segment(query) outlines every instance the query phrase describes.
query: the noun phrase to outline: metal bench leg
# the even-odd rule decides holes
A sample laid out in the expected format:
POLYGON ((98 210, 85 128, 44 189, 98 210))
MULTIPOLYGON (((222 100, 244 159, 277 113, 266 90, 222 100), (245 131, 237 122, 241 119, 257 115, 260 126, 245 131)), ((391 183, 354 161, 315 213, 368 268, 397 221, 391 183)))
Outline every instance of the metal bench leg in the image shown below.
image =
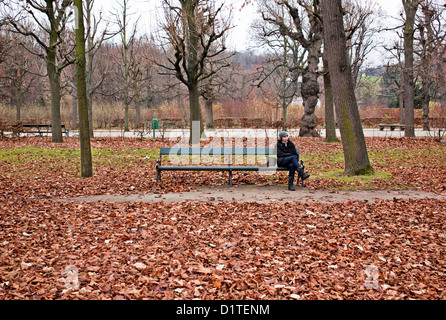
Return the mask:
POLYGON ((156 172, 156 182, 158 185, 158 183, 161 179, 161 171, 157 169, 156 172))
POLYGON ((229 186, 232 187, 233 186, 232 181, 232 170, 229 170, 229 186))

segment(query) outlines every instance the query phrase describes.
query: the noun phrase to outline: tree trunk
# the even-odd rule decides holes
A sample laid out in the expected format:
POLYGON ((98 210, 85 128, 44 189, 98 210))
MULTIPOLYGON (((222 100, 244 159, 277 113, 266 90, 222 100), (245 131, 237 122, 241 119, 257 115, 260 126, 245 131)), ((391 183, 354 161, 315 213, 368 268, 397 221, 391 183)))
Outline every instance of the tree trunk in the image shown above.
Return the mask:
POLYGON ((404 76, 404 71, 401 75, 400 86, 398 94, 399 100, 399 104, 400 124, 403 125, 404 125, 405 121, 405 117, 404 100, 404 86, 403 82, 404 76))
POLYGON ((423 86, 422 92, 422 96, 421 101, 422 99, 422 106, 423 112, 422 117, 423 129, 424 131, 428 131, 430 130, 429 117, 429 113, 430 109, 429 108, 430 98, 429 91, 430 87, 430 83, 429 78, 428 80, 424 74, 422 77, 422 88, 423 86))
POLYGON ((188 58, 189 74, 189 88, 188 86, 189 93, 190 115, 190 144, 199 144, 201 136, 204 130, 204 127, 202 121, 202 114, 199 99, 198 67, 199 68, 198 62, 199 32, 197 28, 197 24, 194 6, 194 1, 185 1, 183 5, 187 16, 188 34, 188 41, 187 45, 188 53, 187 60, 188 58), (199 135, 198 133, 197 122, 199 120, 199 135))
POLYGON ((343 23, 343 12, 341 0, 321 1, 323 18, 325 46, 335 103, 336 114, 339 125, 344 154, 345 166, 344 174, 349 175, 372 174, 373 170, 370 164, 360 117, 354 90, 354 86, 351 74, 351 69, 346 44, 346 38, 343 23))
POLYGON ((53 63, 50 59, 47 63, 48 77, 49 77, 51 94, 51 122, 52 142, 57 143, 62 143, 63 141, 61 126, 60 100, 61 99, 60 94, 60 75, 57 71, 55 66, 55 59, 53 63))
POLYGON ((78 103, 77 90, 73 90, 72 95, 72 127, 76 127, 76 126, 78 122, 78 103))
POLYGON ((317 122, 317 118, 315 115, 315 109, 317 105, 318 99, 319 89, 319 85, 317 81, 318 75, 311 71, 309 65, 303 70, 302 81, 302 87, 301 92, 303 100, 304 112, 300 129, 299 136, 304 137, 320 137, 316 130, 317 122))
POLYGON ((318 40, 316 35, 311 41, 311 44, 307 47, 308 53, 308 58, 307 65, 304 69, 302 75, 302 84, 301 93, 303 100, 304 110, 304 114, 302 117, 302 121, 299 133, 299 136, 304 137, 319 137, 319 134, 316 129, 317 123, 317 118, 315 114, 315 109, 318 103, 319 89, 318 76, 319 78, 318 67, 320 54, 320 50, 322 43, 322 39, 318 40))
POLYGON ((283 131, 287 131, 287 113, 288 103, 285 101, 282 102, 283 116, 283 131))
POLYGON ((403 2, 405 14, 404 35, 404 56, 405 60, 404 67, 404 97, 405 119, 405 137, 415 137, 414 118, 414 100, 415 96, 414 89, 414 50, 413 46, 414 38, 414 31, 415 17, 419 3, 419 1, 407 0, 402 0, 403 2))
POLYGON ((202 114, 199 99, 199 93, 198 82, 196 82, 191 84, 189 88, 189 95, 190 117, 190 137, 189 141, 191 145, 200 144, 200 139, 204 129, 202 118, 202 114))
POLYGON ((19 121, 21 120, 21 111, 23 104, 23 99, 22 80, 22 71, 20 67, 16 69, 17 75, 17 80, 18 80, 15 87, 16 87, 15 101, 16 103, 16 120, 19 121))
POLYGON ((325 70, 324 77, 325 102, 325 118, 326 136, 325 141, 328 142, 339 142, 339 141, 336 135, 336 127, 335 114, 334 107, 333 94, 331 83, 330 74, 328 66, 328 62, 326 58, 324 52, 324 57, 323 61, 325 70))
POLYGON ((90 140, 90 132, 88 114, 87 94, 86 77, 86 67, 84 26, 83 19, 83 15, 82 0, 74 0, 74 4, 78 8, 79 20, 79 24, 76 30, 76 55, 77 85, 78 101, 79 123, 80 140, 81 150, 81 177, 90 177, 93 175, 92 164, 92 158, 90 140))
POLYGON ((135 114, 135 122, 138 127, 141 123, 141 102, 139 85, 138 84, 137 79, 133 79, 133 87, 134 97, 133 102, 134 100, 135 114))
POLYGON ((213 117, 213 99, 214 98, 210 97, 209 98, 205 100, 206 121, 206 128, 208 129, 212 129, 214 128, 213 117))
POLYGON ((60 72, 58 69, 56 62, 56 48, 59 38, 57 33, 56 26, 52 26, 50 33, 50 40, 47 52, 47 60, 46 62, 48 75, 50 84, 51 96, 51 122, 52 142, 57 143, 62 143, 63 141, 61 126, 60 99, 61 99, 60 76, 60 72))
POLYGON ((422 104, 423 112, 422 119, 424 131, 430 131, 429 114, 430 110, 429 106, 430 100, 430 89, 432 84, 431 61, 435 50, 434 47, 434 32, 432 26, 433 22, 434 10, 430 8, 428 0, 421 8, 424 17, 423 22, 423 26, 420 30, 420 42, 422 47, 421 60, 421 65, 422 73, 421 71, 422 85, 422 104))
POLYGON ((94 33, 91 16, 92 14, 92 4, 91 0, 87 0, 86 6, 87 10, 85 13, 85 18, 86 26, 88 33, 86 36, 87 41, 86 64, 86 79, 87 97, 87 101, 89 124, 90 138, 94 138, 93 113, 92 109, 93 97, 93 82, 92 78, 93 74, 93 67, 94 49, 93 38, 92 33, 94 33))

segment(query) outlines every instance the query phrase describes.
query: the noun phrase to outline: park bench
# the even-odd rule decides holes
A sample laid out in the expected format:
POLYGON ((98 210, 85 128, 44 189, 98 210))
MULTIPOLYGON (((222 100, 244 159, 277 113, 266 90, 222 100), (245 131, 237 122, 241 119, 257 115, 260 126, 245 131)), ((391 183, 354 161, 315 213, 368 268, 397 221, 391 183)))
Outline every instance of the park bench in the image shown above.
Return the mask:
POLYGON ((403 131, 405 127, 404 125, 398 124, 379 124, 378 127, 379 125, 379 130, 382 131, 383 131, 385 127, 390 128, 391 131, 394 131, 396 127, 397 128, 400 128, 401 131, 403 131))
POLYGON ((7 132, 12 134, 12 136, 16 137, 20 137, 20 133, 24 132, 23 131, 22 125, 20 121, 14 121, 0 120, 0 137, 2 140, 5 136, 7 132))
MULTIPOLYGON (((176 147, 172 148, 160 148, 160 156, 156 163, 156 184, 161 180, 161 171, 228 171, 229 175, 229 186, 232 187, 232 175, 234 171, 286 171, 290 169, 283 167, 277 167, 275 158, 267 156, 276 156, 276 148, 235 148, 227 147, 223 148, 217 147, 206 147, 202 148, 196 147, 176 147), (186 156, 188 164, 190 164, 190 156, 216 156, 220 156, 220 161, 218 161, 224 165, 201 165, 201 160, 199 165, 174 165, 166 166, 162 165, 162 157, 167 155, 175 157, 180 156, 186 156), (249 155, 256 156, 266 156, 265 160, 267 160, 266 166, 244 165, 235 164, 231 161, 233 156, 240 156, 244 157, 249 155)), ((299 162, 299 150, 297 147, 296 149, 299 162)), ((303 161, 300 161, 302 168, 304 168, 303 161)), ((302 187, 305 187, 303 180, 302 182, 302 187)), ((296 182, 299 183, 300 176, 296 182)))
MULTIPOLYGON (((42 137, 45 132, 47 134, 52 133, 51 130, 52 125, 50 124, 22 124, 23 129, 22 133, 33 134, 38 134, 42 137)), ((67 129, 66 128, 64 124, 61 125, 62 131, 62 133, 66 135, 68 138, 69 134, 69 130, 67 129)))

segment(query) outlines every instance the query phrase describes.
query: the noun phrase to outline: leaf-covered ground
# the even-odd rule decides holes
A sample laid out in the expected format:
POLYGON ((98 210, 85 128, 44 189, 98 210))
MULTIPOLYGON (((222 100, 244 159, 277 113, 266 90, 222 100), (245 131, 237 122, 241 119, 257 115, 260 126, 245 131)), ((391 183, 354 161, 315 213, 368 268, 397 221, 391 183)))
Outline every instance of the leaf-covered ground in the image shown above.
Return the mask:
MULTIPOLYGON (((94 155, 94 178, 86 179, 79 178, 79 146, 76 138, 65 139, 64 144, 52 144, 46 137, 0 141, 0 299, 324 299, 446 299, 446 229, 445 225, 446 201, 432 199, 379 201, 372 203, 357 201, 330 204, 314 203, 262 204, 251 202, 200 203, 187 201, 175 203, 90 203, 65 200, 80 195, 178 192, 190 190, 198 186, 227 184, 227 174, 208 172, 165 173, 161 184, 156 186, 154 169, 158 148, 169 143, 158 140, 114 139, 95 139, 92 144, 94 155), (371 270, 379 271, 371 279, 371 270)), ((368 138, 367 143, 372 165, 376 171, 386 173, 370 180, 344 178, 336 174, 343 169, 342 144, 325 144, 319 139, 295 139, 311 176, 306 187, 314 189, 414 189, 446 194, 446 147, 429 139, 402 139, 368 138)), ((285 184, 286 173, 267 176, 250 173, 234 175, 234 184, 285 184)))

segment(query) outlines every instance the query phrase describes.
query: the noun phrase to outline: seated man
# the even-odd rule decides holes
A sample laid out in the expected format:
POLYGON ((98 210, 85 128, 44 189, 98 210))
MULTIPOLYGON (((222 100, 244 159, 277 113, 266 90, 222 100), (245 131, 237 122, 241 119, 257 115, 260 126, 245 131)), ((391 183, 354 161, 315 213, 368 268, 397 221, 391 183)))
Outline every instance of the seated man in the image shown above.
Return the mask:
POLYGON ((298 162, 298 157, 295 146, 289 139, 287 132, 283 131, 279 133, 279 139, 276 145, 278 166, 283 167, 288 167, 289 171, 288 190, 295 191, 295 189, 293 186, 295 171, 297 171, 303 181, 311 176, 306 174, 298 162))

